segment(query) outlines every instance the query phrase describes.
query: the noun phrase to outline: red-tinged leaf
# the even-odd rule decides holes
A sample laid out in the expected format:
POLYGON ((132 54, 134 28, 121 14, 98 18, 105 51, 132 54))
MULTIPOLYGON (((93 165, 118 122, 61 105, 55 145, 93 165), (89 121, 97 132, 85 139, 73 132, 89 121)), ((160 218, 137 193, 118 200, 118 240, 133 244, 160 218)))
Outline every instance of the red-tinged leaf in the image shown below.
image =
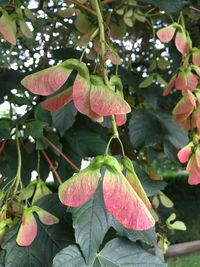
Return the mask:
POLYGON ((66 90, 56 95, 49 98, 42 102, 42 107, 47 110, 52 111, 56 111, 62 108, 72 100, 72 87, 71 87, 66 90))
POLYGON ((11 44, 14 45, 16 45, 16 23, 8 14, 5 10, 4 11, 0 11, 2 12, 2 16, 0 18, 0 32, 5 40, 11 44))
POLYGON ((109 212, 125 227, 129 229, 138 230, 146 230, 154 226, 155 222, 151 214, 143 202, 131 186, 123 175, 123 174, 115 170, 115 171, 107 169, 104 176, 103 181, 103 193, 105 205, 109 212))
POLYGON ((187 88, 187 81, 186 76, 184 71, 180 71, 176 78, 175 85, 176 89, 179 90, 186 90, 187 88))
POLYGON ((30 91, 35 94, 42 95, 49 95, 56 92, 60 87, 64 85, 72 71, 73 70, 65 68, 61 65, 57 66, 55 66, 38 72, 27 76, 21 81, 21 84, 30 91))
POLYGON ((86 79, 79 75, 78 74, 73 85, 73 98, 74 104, 78 111, 83 114, 86 115, 95 121, 102 122, 103 120, 103 118, 96 113, 91 110, 90 103, 90 82, 86 79))
POLYGON ((196 152, 195 150, 195 155, 198 168, 200 169, 200 147, 197 147, 196 152))
POLYGON ((125 114, 131 112, 131 109, 129 105, 122 97, 118 95, 108 87, 104 85, 100 85, 100 86, 92 84, 91 87, 90 99, 91 109, 98 114, 103 116, 107 116, 117 114, 125 114))
POLYGON ((82 205, 88 200, 92 197, 96 190, 98 183, 98 182, 100 175, 100 170, 98 169, 93 169, 92 170, 90 166, 85 169, 79 173, 76 174, 62 184, 59 188, 59 197, 61 202, 65 205, 73 207, 78 207, 82 205))
POLYGON ((190 156, 191 152, 191 144, 188 145, 179 150, 178 154, 177 155, 178 158, 181 163, 186 163, 188 160, 190 156))
POLYGON ((186 55, 189 51, 190 44, 189 43, 185 33, 181 31, 178 31, 175 38, 175 44, 177 49, 182 55, 186 55))
POLYGON ((199 66, 200 66, 200 50, 199 49, 195 51, 192 53, 192 61, 194 65, 199 66))
POLYGON ((166 43, 170 42, 172 39, 176 30, 173 25, 174 24, 170 25, 166 27, 159 30, 158 29, 157 35, 161 42, 166 43))
POLYGON ((176 76, 175 74, 171 79, 163 92, 163 96, 167 96, 175 86, 176 76))
POLYGON ((48 212, 42 209, 37 207, 38 209, 37 208, 36 212, 38 215, 40 220, 43 224, 50 225, 57 224, 59 221, 59 219, 55 216, 48 212))
POLYGON ((197 164, 196 159, 194 154, 189 161, 187 166, 187 170, 189 173, 188 183, 191 185, 195 185, 200 184, 200 169, 197 164))
POLYGON ((37 224, 33 214, 32 211, 27 209, 28 210, 25 210, 22 217, 22 221, 17 237, 16 241, 19 246, 29 246, 34 240, 37 234, 37 224))
POLYGON ((125 124, 127 120, 127 118, 126 114, 119 114, 117 115, 116 116, 116 122, 117 126, 121 126, 125 124))

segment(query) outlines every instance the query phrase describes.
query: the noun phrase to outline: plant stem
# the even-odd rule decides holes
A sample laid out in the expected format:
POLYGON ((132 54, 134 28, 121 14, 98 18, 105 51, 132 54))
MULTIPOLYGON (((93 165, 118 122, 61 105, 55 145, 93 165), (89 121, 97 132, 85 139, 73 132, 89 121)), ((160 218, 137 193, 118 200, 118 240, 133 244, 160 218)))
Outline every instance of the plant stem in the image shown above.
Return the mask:
POLYGON ((111 143, 114 138, 113 135, 108 142, 105 153, 105 155, 108 155, 108 151, 111 143))
POLYGON ((100 34, 100 39, 101 49, 103 64, 103 71, 104 81, 106 85, 108 84, 107 67, 104 61, 104 57, 106 53, 106 45, 105 34, 104 23, 103 19, 99 5, 98 0, 94 0, 95 7, 97 15, 99 28, 100 34))
POLYGON ((86 50, 90 42, 92 42, 92 41, 97 35, 99 31, 98 27, 92 34, 89 39, 89 41, 85 48, 84 49, 80 58, 80 61, 81 63, 86 52, 86 50))
POLYGON ((181 11, 180 15, 181 23, 184 29, 185 29, 185 23, 183 13, 181 11))
POLYGON ((46 137, 44 137, 47 142, 65 159, 66 163, 67 162, 77 171, 79 172, 80 170, 66 155, 55 145, 46 137))
POLYGON ((115 117, 116 116, 112 115, 111 120, 112 124, 113 136, 114 138, 118 138, 119 140, 119 135, 116 123, 115 117))
MULTIPOLYGON (((103 63, 103 71, 104 81, 107 86, 109 82, 107 72, 107 67, 105 62, 104 61, 104 57, 106 53, 106 48, 105 31, 104 24, 102 14, 100 9, 98 0, 94 0, 94 3, 97 15, 99 28, 100 33, 100 37, 101 51, 103 63)), ((120 139, 116 123, 115 117, 113 114, 111 117, 112 122, 113 138, 117 138, 120 142, 121 146, 123 147, 120 139)), ((112 140, 111 138, 108 144, 108 149, 109 147, 110 143, 112 140)), ((107 150, 106 148, 106 152, 107 154, 107 150)), ((124 154, 124 150, 122 150, 123 152, 124 154)))
POLYGON ((15 180, 14 194, 16 194, 19 186, 21 184, 22 187, 21 180, 21 173, 22 161, 21 152, 20 143, 18 135, 19 131, 18 132, 18 127, 16 127, 16 144, 17 150, 18 160, 18 164, 16 176, 14 182, 15 180))
POLYGON ((50 159, 47 154, 43 149, 42 152, 42 153, 49 164, 50 167, 53 173, 54 173, 59 184, 62 184, 62 181, 59 175, 50 159))
POLYGON ((40 175, 40 152, 38 149, 37 158, 37 168, 38 178, 40 179, 41 178, 40 175))

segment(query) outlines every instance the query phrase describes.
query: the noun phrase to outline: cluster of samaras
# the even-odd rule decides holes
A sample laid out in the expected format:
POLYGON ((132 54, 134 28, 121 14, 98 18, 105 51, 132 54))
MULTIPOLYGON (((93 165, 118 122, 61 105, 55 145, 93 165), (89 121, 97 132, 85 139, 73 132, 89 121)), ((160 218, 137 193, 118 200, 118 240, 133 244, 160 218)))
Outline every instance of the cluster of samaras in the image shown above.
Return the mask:
MULTIPOLYGON (((182 65, 177 71, 170 81, 168 85, 164 91, 164 95, 168 95, 172 89, 176 88, 176 89, 181 91, 182 97, 176 105, 173 111, 174 120, 188 130, 194 130, 198 136, 200 133, 200 87, 198 87, 200 72, 200 49, 194 48, 192 46, 192 42, 189 35, 181 25, 175 23, 158 31, 157 34, 160 40, 164 43, 170 42, 175 34, 175 44, 177 49, 183 56, 182 65)), ((181 150, 178 155, 179 160, 183 163, 187 162, 189 160, 187 168, 190 174, 189 179, 190 184, 200 184, 200 168, 199 151, 198 142, 193 142, 195 143, 190 144, 181 150)), ((195 140, 199 138, 195 138, 195 140)))

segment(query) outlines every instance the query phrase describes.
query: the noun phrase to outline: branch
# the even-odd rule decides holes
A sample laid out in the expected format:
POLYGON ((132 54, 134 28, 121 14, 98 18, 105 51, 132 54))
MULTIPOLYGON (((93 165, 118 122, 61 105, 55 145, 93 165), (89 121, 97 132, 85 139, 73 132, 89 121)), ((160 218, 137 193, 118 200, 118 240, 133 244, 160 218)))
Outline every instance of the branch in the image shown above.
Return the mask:
POLYGON ((197 7, 190 6, 189 8, 195 11, 200 12, 200 9, 196 8, 197 7))
POLYGON ((7 140, 5 140, 1 142, 0 147, 0 156, 6 144, 7 140))
POLYGON ((67 1, 73 4, 77 4, 76 5, 82 8, 88 12, 96 16, 97 15, 95 11, 89 7, 83 4, 78 0, 69 0, 67 1))
POLYGON ((55 145, 46 137, 44 137, 45 139, 48 143, 49 144, 64 158, 66 162, 68 162, 75 170, 79 172, 80 170, 66 155, 55 145))
POLYGON ((50 159, 47 154, 44 150, 41 150, 41 151, 48 163, 53 173, 54 173, 59 184, 62 184, 62 181, 57 171, 56 170, 56 169, 50 159))

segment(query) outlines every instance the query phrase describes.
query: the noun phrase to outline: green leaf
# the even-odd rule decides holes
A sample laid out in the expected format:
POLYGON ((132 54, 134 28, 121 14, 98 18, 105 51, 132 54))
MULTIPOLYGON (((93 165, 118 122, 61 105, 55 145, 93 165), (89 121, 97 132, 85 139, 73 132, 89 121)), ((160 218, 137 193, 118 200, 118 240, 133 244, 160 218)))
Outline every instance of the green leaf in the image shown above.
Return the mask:
POLYGON ((165 181, 161 181, 151 180, 148 176, 146 172, 144 172, 135 162, 133 163, 135 171, 140 180, 145 191, 148 197, 152 196, 157 194, 166 187, 167 183, 165 181))
POLYGON ((72 245, 65 248, 59 252, 53 260, 53 264, 52 267, 86 267, 89 265, 86 265, 83 258, 81 253, 79 249, 76 245, 72 245))
MULTIPOLYGON (((16 244, 16 237, 18 230, 19 226, 17 224, 9 230, 5 236, 5 240, 2 246, 6 252, 5 261, 5 266, 10 267, 25 267, 29 266, 34 267, 51 267, 53 258, 62 248, 68 245, 74 241, 72 236, 71 229, 66 222, 62 219, 59 224, 51 226, 44 225, 37 219, 38 228, 38 232, 37 236, 32 245, 25 248, 21 247, 16 244)), ((56 215, 58 211, 59 215, 63 214, 63 208, 65 212, 65 210, 60 203, 56 194, 52 197, 45 197, 39 201, 40 207, 44 208, 50 212, 54 213, 56 215)), ((66 212, 65 215, 66 218, 66 212)))
POLYGON ((34 116, 37 121, 40 121, 45 122, 49 124, 51 124, 52 119, 51 118, 50 112, 42 108, 41 104, 38 104, 35 109, 34 116))
POLYGON ((167 265, 158 257, 151 254, 147 252, 143 249, 130 241, 123 238, 115 238, 106 244, 106 245, 101 252, 97 254, 92 264, 86 265, 80 252, 77 246, 70 246, 64 249, 58 254, 56 256, 53 261, 53 267, 96 267, 139 267, 137 266, 146 267, 166 267, 167 265))
POLYGON ((51 113, 52 117, 53 124, 58 130, 61 136, 63 136, 66 131, 67 130, 74 124, 76 115, 77 115, 77 111, 74 106, 73 103, 70 103, 66 105, 61 109, 57 111, 51 113))
POLYGON ((155 245, 157 238, 156 234, 155 229, 154 227, 148 230, 144 231, 138 231, 130 230, 125 228, 117 221, 113 218, 112 223, 113 228, 117 231, 119 235, 127 238, 132 241, 137 241, 139 240, 144 242, 150 245, 155 245))
POLYGON ((178 149, 184 146, 188 143, 188 138, 187 131, 183 129, 180 125, 176 124, 172 121, 172 116, 168 114, 160 113, 156 113, 152 111, 140 109, 133 112, 129 124, 129 136, 134 148, 139 149, 144 146, 148 146, 158 144, 160 143, 164 145, 164 150, 168 157, 173 159, 177 159, 176 152, 177 154, 178 149))
POLYGON ((162 113, 161 115, 161 112, 158 116, 159 119, 162 125, 163 129, 166 134, 165 138, 169 140, 175 148, 179 149, 182 147, 183 147, 189 142, 188 135, 187 131, 184 129, 179 125, 173 122, 172 117, 171 115, 162 113))
POLYGON ((177 12, 182 10, 186 5, 190 3, 188 0, 177 0, 175 1, 171 0, 165 1, 167 0, 142 0, 140 1, 148 4, 152 4, 160 8, 161 9, 163 9, 168 12, 177 12))
POLYGON ((130 139, 133 145, 133 147, 138 149, 146 145, 150 145, 158 143, 161 139, 160 132, 161 134, 161 127, 158 119, 152 111, 140 109, 133 112, 129 124, 129 133, 130 139))
POLYGON ((142 81, 139 85, 139 88, 145 88, 149 86, 153 83, 154 78, 153 75, 151 75, 149 76, 142 81))
POLYGON ((100 154, 104 154, 106 146, 106 141, 101 137, 99 133, 94 132, 87 130, 80 130, 78 131, 73 131, 69 132, 70 137, 71 137, 75 140, 81 151, 82 157, 86 157, 87 156, 92 157, 100 154))
POLYGON ((6 118, 2 118, 1 120, 0 118, 0 142, 3 139, 9 139, 10 137, 10 129, 12 122, 10 119, 6 118))
POLYGON ((41 138, 43 135, 43 131, 44 127, 48 126, 48 123, 41 121, 34 121, 29 123, 28 124, 27 122, 26 127, 24 131, 24 136, 26 137, 31 136, 37 138, 41 138))
POLYGON ((106 233, 110 227, 110 217, 107 212, 105 207, 102 195, 102 188, 103 187, 99 186, 96 192, 91 199, 82 206, 78 208, 72 210, 73 226, 75 231, 76 243, 78 243, 82 251, 86 261, 88 263, 92 261, 100 246, 103 240, 106 233))
MULTIPOLYGON (((137 266, 146 267, 166 267, 167 265, 160 260, 160 258, 153 255, 147 252, 137 245, 125 239, 121 238, 116 238, 107 243, 103 250, 98 254, 96 258, 98 259, 101 264, 100 266, 115 267, 129 267, 127 266, 134 267, 139 267, 137 266)), ((95 260, 94 267, 98 266, 95 260)))
POLYGON ((161 70, 165 70, 170 64, 169 60, 165 60, 164 58, 160 58, 158 61, 158 66, 161 70))
POLYGON ((65 226, 63 223, 55 226, 48 226, 41 224, 38 220, 38 233, 36 238, 31 246, 25 248, 21 247, 16 244, 16 235, 18 230, 18 226, 13 227, 5 236, 5 240, 2 246, 6 251, 5 264, 8 267, 25 267, 29 266, 36 267, 50 267, 51 265, 52 259, 57 252, 65 245, 69 244, 69 241, 67 240, 65 226), (62 225, 62 229, 61 226, 62 225))

